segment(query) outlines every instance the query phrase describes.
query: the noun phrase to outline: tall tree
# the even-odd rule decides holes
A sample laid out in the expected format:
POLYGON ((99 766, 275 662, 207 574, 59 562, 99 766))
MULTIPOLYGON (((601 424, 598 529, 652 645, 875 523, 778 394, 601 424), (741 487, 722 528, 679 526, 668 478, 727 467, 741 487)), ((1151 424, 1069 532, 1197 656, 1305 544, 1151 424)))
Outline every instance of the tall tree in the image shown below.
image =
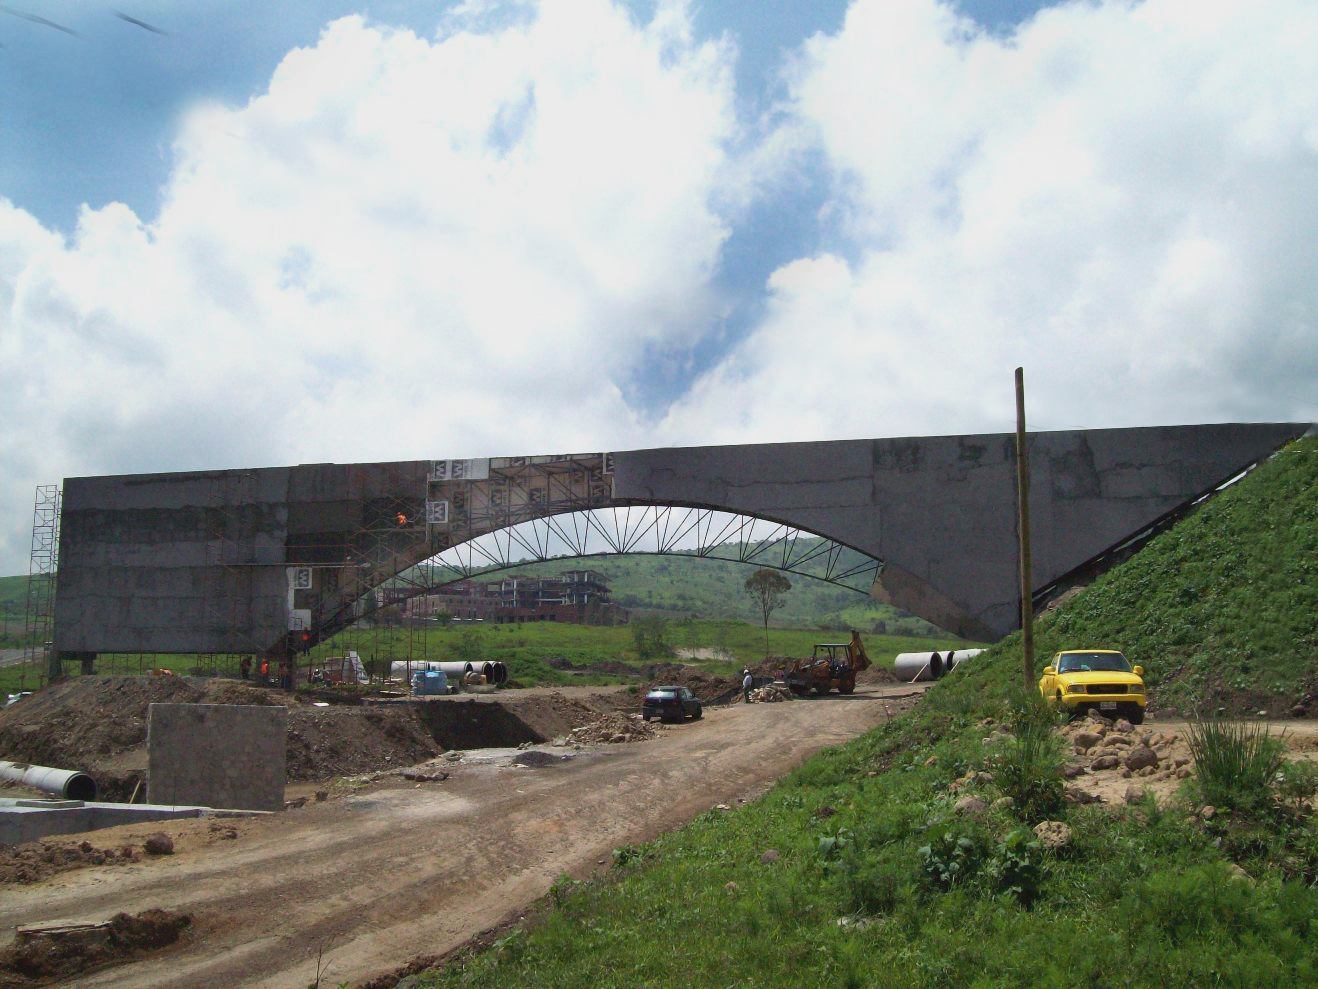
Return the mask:
POLYGON ((765 636, 765 659, 769 657, 769 639, 768 624, 771 613, 781 605, 783 597, 792 587, 790 581, 778 571, 769 569, 759 569, 749 576, 744 583, 745 589, 762 611, 765 636))

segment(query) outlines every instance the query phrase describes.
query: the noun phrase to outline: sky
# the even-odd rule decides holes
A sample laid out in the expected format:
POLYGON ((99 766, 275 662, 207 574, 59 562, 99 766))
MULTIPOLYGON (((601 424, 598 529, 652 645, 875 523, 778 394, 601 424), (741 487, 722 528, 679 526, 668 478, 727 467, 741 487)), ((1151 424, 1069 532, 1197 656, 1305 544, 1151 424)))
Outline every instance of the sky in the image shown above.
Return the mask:
POLYGON ((1014 425, 1012 369, 1025 365, 1031 428, 1054 429, 1225 421, 1312 421, 1318 401, 1318 263, 1310 241, 1318 221, 1318 11, 1312 0, 1095 0, 1061 3, 913 0, 781 0, 777 3, 652 0, 349 2, 2 0, 0 21, 0 573, 26 573, 34 485, 69 476, 305 463, 439 458, 692 444, 1009 431, 1014 425))

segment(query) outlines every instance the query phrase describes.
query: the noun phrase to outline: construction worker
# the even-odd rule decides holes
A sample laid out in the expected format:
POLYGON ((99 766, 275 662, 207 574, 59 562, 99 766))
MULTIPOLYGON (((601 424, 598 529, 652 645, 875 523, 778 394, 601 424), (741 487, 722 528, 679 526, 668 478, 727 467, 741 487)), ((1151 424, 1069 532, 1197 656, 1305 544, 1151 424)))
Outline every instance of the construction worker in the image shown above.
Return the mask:
POLYGON ((750 703, 750 695, 753 685, 753 678, 750 671, 747 667, 743 672, 742 686, 744 702, 750 703))
POLYGON ((249 678, 252 662, 250 656, 243 656, 239 665, 241 679, 245 681, 249 678))

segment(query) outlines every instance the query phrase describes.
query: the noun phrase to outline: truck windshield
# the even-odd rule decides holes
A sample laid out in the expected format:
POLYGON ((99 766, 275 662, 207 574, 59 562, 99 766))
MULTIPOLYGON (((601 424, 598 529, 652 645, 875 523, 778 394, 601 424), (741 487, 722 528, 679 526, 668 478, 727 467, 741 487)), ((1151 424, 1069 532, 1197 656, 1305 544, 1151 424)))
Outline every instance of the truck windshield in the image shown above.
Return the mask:
POLYGON ((1079 672, 1131 672, 1131 665, 1121 653, 1068 653, 1059 657, 1058 673, 1079 672))

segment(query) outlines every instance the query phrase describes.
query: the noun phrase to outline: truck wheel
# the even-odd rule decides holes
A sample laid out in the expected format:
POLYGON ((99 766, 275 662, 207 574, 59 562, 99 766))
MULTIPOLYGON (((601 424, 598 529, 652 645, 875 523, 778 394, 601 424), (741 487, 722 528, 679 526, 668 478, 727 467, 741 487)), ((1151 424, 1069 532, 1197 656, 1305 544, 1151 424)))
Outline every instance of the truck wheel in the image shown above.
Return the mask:
POLYGON ((855 683, 844 684, 846 683, 840 685, 838 689, 839 693, 843 695, 849 695, 853 693, 855 688, 855 683))
POLYGON ((1137 705, 1133 705, 1128 710, 1126 714, 1126 719, 1133 725, 1139 725, 1143 723, 1145 715, 1145 709, 1137 705))
POLYGON ((693 720, 698 720, 702 719, 703 715, 703 708, 698 705, 693 715, 693 720))

